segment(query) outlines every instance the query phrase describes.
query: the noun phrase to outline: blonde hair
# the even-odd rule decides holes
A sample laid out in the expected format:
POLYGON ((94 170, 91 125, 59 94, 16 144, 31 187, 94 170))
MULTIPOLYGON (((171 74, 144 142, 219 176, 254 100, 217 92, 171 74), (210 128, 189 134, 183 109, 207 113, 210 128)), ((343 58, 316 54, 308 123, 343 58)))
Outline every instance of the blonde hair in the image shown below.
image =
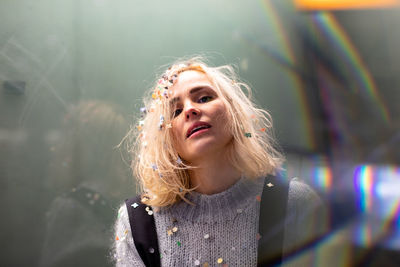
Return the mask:
POLYGON ((168 97, 168 87, 172 86, 174 81, 181 72, 192 70, 202 72, 207 76, 214 86, 217 93, 224 103, 229 115, 228 123, 233 139, 229 147, 227 156, 232 165, 247 178, 254 179, 261 176, 274 173, 280 166, 282 162, 282 154, 276 149, 277 145, 273 136, 271 115, 266 111, 258 107, 251 99, 251 89, 247 84, 240 82, 232 66, 226 65, 218 67, 210 67, 205 64, 201 57, 195 57, 188 60, 179 61, 172 65, 144 98, 145 108, 141 108, 142 114, 137 125, 132 127, 127 136, 129 141, 130 151, 132 155, 132 170, 140 184, 142 193, 142 201, 155 207, 169 206, 181 200, 187 201, 185 195, 191 191, 188 170, 195 167, 184 164, 174 148, 173 136, 170 122, 172 113, 168 97))

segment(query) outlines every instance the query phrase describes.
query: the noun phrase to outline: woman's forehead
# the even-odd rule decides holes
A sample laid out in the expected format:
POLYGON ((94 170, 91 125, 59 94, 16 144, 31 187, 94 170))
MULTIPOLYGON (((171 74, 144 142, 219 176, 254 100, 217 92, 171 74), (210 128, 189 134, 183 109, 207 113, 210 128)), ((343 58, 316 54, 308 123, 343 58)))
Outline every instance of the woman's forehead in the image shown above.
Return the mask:
POLYGON ((172 95, 183 94, 181 93, 189 92, 191 89, 199 87, 209 87, 213 88, 212 82, 210 80, 206 74, 198 71, 193 70, 189 70, 181 73, 179 75, 176 82, 171 88, 172 95))

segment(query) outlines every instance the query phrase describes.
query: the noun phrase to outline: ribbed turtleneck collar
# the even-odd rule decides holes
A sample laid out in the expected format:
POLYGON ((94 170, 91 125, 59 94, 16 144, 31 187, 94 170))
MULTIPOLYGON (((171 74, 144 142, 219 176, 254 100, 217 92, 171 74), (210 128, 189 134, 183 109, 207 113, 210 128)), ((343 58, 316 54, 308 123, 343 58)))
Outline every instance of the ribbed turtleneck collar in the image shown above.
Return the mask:
POLYGON ((210 223, 225 220, 232 220, 239 214, 245 211, 246 207, 256 200, 256 196, 261 194, 264 181, 264 178, 259 178, 255 180, 251 180, 246 178, 242 178, 236 182, 236 183, 226 190, 222 192, 210 195, 202 194, 194 191, 187 194, 187 199, 194 204, 192 205, 182 201, 176 204, 172 207, 161 211, 162 212, 170 212, 172 216, 179 220, 180 219, 199 222, 206 222, 210 223))

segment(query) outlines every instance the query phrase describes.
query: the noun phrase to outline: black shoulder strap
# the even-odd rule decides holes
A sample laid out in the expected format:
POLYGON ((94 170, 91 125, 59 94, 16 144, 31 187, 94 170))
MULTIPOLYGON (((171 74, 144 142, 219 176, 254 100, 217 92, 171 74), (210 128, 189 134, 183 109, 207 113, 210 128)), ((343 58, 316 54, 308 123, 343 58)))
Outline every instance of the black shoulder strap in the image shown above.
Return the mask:
POLYGON ((280 266, 282 262, 283 244, 284 231, 285 225, 286 209, 288 197, 288 181, 279 174, 276 176, 270 175, 266 177, 262 194, 260 208, 259 231, 260 237, 258 245, 258 266, 280 266))
POLYGON ((133 238, 136 248, 146 267, 161 267, 160 254, 158 244, 157 234, 153 214, 153 212, 150 207, 142 203, 140 195, 125 201, 127 207, 130 225, 133 238))
MULTIPOLYGON (((286 210, 288 194, 288 182, 280 176, 275 176, 269 175, 265 180, 263 192, 261 199, 259 227, 259 232, 261 236, 258 246, 258 266, 273 266, 280 265, 282 261, 282 252, 286 210)), ((146 209, 147 206, 141 202, 140 196, 135 197, 125 201, 128 212, 132 235, 136 248, 144 263, 148 267, 161 267, 156 228, 153 215, 150 215, 146 209)))

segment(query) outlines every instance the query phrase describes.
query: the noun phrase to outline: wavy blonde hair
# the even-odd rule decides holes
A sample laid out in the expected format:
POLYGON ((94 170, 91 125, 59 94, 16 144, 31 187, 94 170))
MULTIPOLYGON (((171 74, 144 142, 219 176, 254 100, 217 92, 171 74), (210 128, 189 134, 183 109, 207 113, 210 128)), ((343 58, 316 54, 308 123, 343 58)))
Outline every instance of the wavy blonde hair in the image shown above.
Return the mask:
POLYGON ((174 81, 182 72, 192 70, 204 73, 212 83, 218 95, 222 100, 227 110, 229 130, 234 138, 227 151, 228 159, 245 177, 252 179, 265 175, 274 173, 281 165, 283 158, 281 154, 277 149, 277 144, 273 136, 272 121, 270 114, 256 105, 252 100, 250 86, 240 81, 233 67, 229 65, 214 67, 208 66, 201 57, 195 57, 188 60, 177 61, 167 70, 145 96, 144 101, 145 108, 141 108, 141 116, 138 120, 138 124, 132 127, 127 136, 128 143, 132 157, 132 170, 140 185, 142 193, 142 201, 155 207, 162 207, 171 205, 181 200, 187 201, 185 195, 194 189, 190 187, 190 179, 188 170, 196 167, 186 165, 179 157, 178 153, 174 148, 173 135, 171 130, 172 108, 168 100, 168 86, 172 86, 174 81))

